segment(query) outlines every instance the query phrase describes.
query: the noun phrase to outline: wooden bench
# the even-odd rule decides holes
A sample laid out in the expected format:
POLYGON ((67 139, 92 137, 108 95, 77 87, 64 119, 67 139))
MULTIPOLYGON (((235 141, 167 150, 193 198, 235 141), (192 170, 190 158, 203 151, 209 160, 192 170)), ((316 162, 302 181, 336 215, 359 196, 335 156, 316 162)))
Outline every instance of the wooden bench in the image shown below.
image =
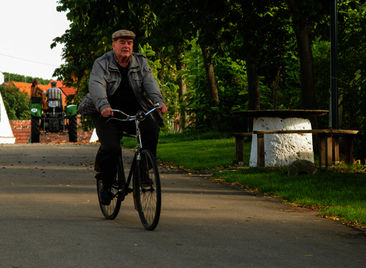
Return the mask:
POLYGON ((233 133, 236 140, 236 162, 243 162, 244 145, 243 138, 252 134, 257 134, 257 166, 263 167, 265 163, 264 144, 264 134, 302 134, 311 133, 319 136, 320 142, 320 152, 319 167, 330 166, 339 162, 339 137, 344 137, 345 162, 349 164, 353 163, 353 140, 359 131, 357 130, 329 129, 314 129, 310 130, 260 130, 251 132, 237 133, 233 133))
POLYGON ((236 149, 235 158, 237 163, 243 163, 244 159, 244 137, 251 137, 253 133, 251 132, 236 132, 232 134, 235 138, 236 149))

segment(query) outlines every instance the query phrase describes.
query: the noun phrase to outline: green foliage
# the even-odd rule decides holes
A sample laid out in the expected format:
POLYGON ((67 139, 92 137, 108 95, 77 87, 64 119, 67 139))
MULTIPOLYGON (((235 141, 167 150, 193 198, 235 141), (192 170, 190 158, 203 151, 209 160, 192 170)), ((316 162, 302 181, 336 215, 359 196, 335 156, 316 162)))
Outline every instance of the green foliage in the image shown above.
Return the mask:
POLYGON ((366 158, 366 71, 366 23, 366 2, 357 0, 353 1, 345 0, 340 2, 340 32, 339 37, 340 41, 339 74, 339 90, 342 112, 342 128, 349 128, 360 129, 361 131, 355 147, 357 156, 364 159, 366 158))
POLYGON ((285 54, 282 61, 281 77, 280 77, 278 93, 278 104, 279 102, 278 108, 283 109, 292 109, 299 108, 301 104, 301 96, 300 73, 300 66, 299 59, 296 54, 294 50, 289 49, 285 54))
POLYGON ((20 82, 31 83, 33 79, 37 79, 39 83, 39 84, 46 85, 48 84, 50 80, 42 79, 42 78, 26 76, 17 74, 10 73, 4 72, 4 81, 7 82, 13 81, 18 82, 20 82))
POLYGON ((29 98, 27 94, 20 91, 18 88, 14 87, 10 87, 2 85, 0 85, 0 90, 4 103, 5 109, 6 109, 9 120, 28 120, 30 117, 30 115, 29 98))
POLYGON ((164 67, 162 64, 162 60, 157 57, 157 54, 149 43, 145 43, 144 45, 139 45, 139 52, 143 54, 148 58, 148 62, 161 89, 162 93, 167 105, 169 108, 168 113, 164 117, 165 121, 168 123, 165 127, 169 127, 169 123, 174 120, 174 116, 179 109, 178 98, 178 86, 175 82, 176 78, 170 74, 168 70, 170 66, 165 65, 164 67))
MULTIPOLYGON (((330 42, 325 40, 316 39, 313 43, 314 68, 315 89, 317 100, 317 105, 318 109, 329 110, 330 94, 330 46, 330 42)), ((318 128, 328 128, 329 124, 329 116, 318 117, 318 128)))
POLYGON ((186 112, 190 115, 195 115, 190 120, 188 124, 189 127, 200 128, 207 128, 210 123, 212 118, 210 113, 211 109, 210 101, 208 97, 210 93, 208 87, 202 55, 201 50, 194 39, 191 44, 192 47, 190 51, 187 51, 183 59, 183 63, 186 65, 186 69, 182 71, 182 75, 184 79, 187 86, 186 103, 186 112))
POLYGON ((215 71, 217 84, 219 89, 219 94, 220 102, 218 107, 212 106, 210 99, 210 93, 208 89, 206 75, 201 51, 195 40, 190 43, 191 47, 190 51, 186 51, 183 61, 187 69, 180 71, 188 89, 186 96, 185 102, 181 103, 189 115, 194 115, 194 120, 190 120, 188 127, 192 128, 209 129, 217 110, 221 117, 221 123, 218 129, 225 130, 230 129, 235 119, 231 115, 232 110, 247 109, 248 93, 246 85, 246 75, 245 62, 242 60, 235 60, 226 55, 222 56, 215 54, 213 60, 216 67, 215 71))
MULTIPOLYGON (((313 60, 316 103, 311 103, 318 109, 329 109, 329 51, 330 47, 329 34, 330 16, 328 7, 329 1, 276 1, 264 0, 257 1, 221 0, 215 2, 209 1, 147 0, 129 1, 103 0, 88 1, 80 0, 60 0, 58 10, 65 11, 71 23, 70 28, 60 37, 56 37, 52 46, 62 43, 65 47, 63 54, 66 64, 57 69, 55 73, 67 83, 79 88, 75 100, 77 104, 88 90, 88 76, 95 59, 111 49, 110 35, 117 29, 125 28, 133 30, 137 35, 135 48, 146 54, 161 87, 168 105, 167 128, 173 128, 185 113, 187 117, 185 121, 188 127, 200 129, 211 129, 213 121, 220 117, 219 130, 246 130, 246 122, 240 122, 229 113, 237 109, 248 109, 250 86, 258 78, 261 109, 296 109, 303 108, 303 93, 300 71, 300 61, 297 49, 296 29, 298 20, 304 19, 309 29, 313 60), (218 87, 219 103, 213 102, 202 53, 203 48, 208 54, 207 60, 214 64, 215 78, 218 87), (257 74, 248 77, 247 71, 248 62, 255 64, 257 74), (287 6, 291 2, 298 7, 298 16, 293 16, 294 11, 287 6), (186 92, 182 92, 181 79, 187 86, 186 92)), ((339 12, 339 84, 341 120, 341 128, 353 128, 365 130, 365 98, 366 42, 365 3, 361 0, 339 0, 338 4, 339 12)), ((320 118, 319 127, 327 127, 327 116, 320 118)), ((356 147, 362 151, 366 151, 366 144, 356 147)))

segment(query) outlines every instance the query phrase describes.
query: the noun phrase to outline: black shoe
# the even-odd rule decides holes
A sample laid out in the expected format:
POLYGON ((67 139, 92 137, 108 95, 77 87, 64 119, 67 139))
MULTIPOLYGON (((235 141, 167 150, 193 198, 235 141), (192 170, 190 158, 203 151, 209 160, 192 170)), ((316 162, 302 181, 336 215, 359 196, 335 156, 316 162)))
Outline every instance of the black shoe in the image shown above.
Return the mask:
POLYGON ((112 193, 110 192, 110 188, 104 186, 101 191, 100 193, 101 201, 102 205, 106 205, 106 206, 110 205, 111 201, 113 197, 112 193))

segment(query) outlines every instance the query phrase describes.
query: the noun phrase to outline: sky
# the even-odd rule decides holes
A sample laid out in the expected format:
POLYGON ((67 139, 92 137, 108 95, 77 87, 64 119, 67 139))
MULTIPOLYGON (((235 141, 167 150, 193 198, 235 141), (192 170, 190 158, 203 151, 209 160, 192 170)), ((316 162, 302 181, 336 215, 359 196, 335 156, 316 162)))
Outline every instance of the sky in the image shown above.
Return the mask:
POLYGON ((62 46, 59 44, 51 50, 50 46, 54 38, 58 37, 64 34, 69 27, 70 22, 67 20, 65 12, 57 12, 57 0, 0 0, 0 7, 1 12, 0 19, 0 72, 16 73, 17 74, 48 79, 57 78, 52 76, 55 69, 63 63, 62 56, 62 46))

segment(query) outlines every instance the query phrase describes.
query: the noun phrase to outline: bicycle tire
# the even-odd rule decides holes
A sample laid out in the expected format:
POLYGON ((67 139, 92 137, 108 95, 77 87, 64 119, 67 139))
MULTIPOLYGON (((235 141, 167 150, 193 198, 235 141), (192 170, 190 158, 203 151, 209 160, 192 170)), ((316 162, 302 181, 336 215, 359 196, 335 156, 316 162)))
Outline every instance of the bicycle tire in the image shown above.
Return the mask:
POLYGON ((117 163, 117 172, 114 179, 114 183, 113 183, 111 188, 111 192, 113 196, 109 205, 106 205, 102 204, 101 199, 101 191, 103 187, 103 180, 99 179, 97 179, 97 187, 98 199, 101 211, 105 218, 111 220, 115 219, 119 212, 122 200, 123 200, 123 195, 120 191, 123 185, 125 180, 123 172, 123 166, 122 162, 121 157, 119 157, 117 163))
POLYGON ((137 210, 141 221, 143 225, 146 230, 154 230, 157 226, 159 221, 161 208, 161 187, 160 178, 155 158, 149 150, 141 150, 141 161, 136 161, 133 184, 134 183, 133 191, 134 189, 134 197, 137 210), (143 177, 145 174, 145 178, 143 177))
POLYGON ((71 116, 69 119, 68 131, 69 137, 69 142, 77 142, 77 119, 76 114, 75 116, 71 116))
POLYGON ((39 117, 33 116, 31 116, 31 143, 39 143, 40 141, 40 130, 39 117))

